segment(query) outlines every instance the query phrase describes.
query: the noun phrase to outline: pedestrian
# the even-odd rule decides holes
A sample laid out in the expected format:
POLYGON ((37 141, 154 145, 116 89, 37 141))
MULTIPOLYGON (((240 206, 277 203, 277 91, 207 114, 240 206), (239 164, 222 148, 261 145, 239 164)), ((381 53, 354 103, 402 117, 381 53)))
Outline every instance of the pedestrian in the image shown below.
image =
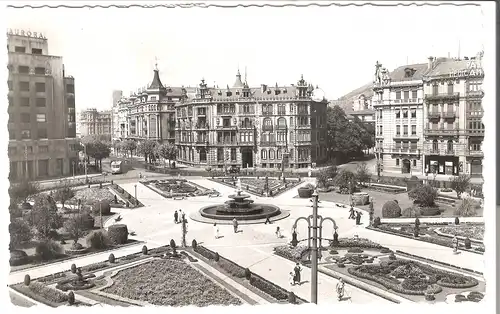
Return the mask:
POLYGON ((294 272, 290 272, 289 275, 289 279, 290 285, 294 286, 295 284, 295 279, 294 272))
POLYGON ((218 239, 219 237, 219 229, 216 223, 214 223, 214 235, 215 239, 218 239))
POLYGON ((174 221, 177 225, 178 221, 178 217, 179 215, 177 211, 177 209, 174 214, 174 221))
POLYGON ((271 216, 267 215, 266 218, 265 224, 271 224, 270 217, 271 216))
POLYGON ((281 238, 282 237, 281 233, 280 228, 278 225, 276 229, 276 234, 277 238, 281 238))
POLYGON ((360 211, 357 211, 356 214, 356 225, 360 225, 360 223, 361 215, 362 215, 360 211))
POLYGON ((341 301, 344 295, 345 289, 345 284, 342 278, 341 277, 336 286, 336 289, 338 301, 341 301))
POLYGON ((300 285, 301 283, 301 273, 300 273, 302 269, 301 268, 299 264, 300 263, 296 263, 296 265, 294 269, 295 276, 295 280, 294 280, 296 283, 300 285))
POLYGON ((183 211, 181 216, 182 218, 182 220, 180 221, 184 222, 185 220, 185 214, 183 211))
MULTIPOLYGON (((182 209, 179 209, 179 217, 182 217, 183 214, 182 209)), ((180 218, 179 221, 180 223, 180 218)))
POLYGON ((238 223, 236 219, 237 218, 233 218, 233 225, 234 233, 237 233, 238 231, 238 223))
POLYGON ((452 240, 452 245, 454 254, 457 254, 458 250, 458 239, 456 235, 455 235, 452 240))
POLYGON ((355 219, 354 210, 353 206, 351 204, 351 207, 349 211, 350 214, 348 219, 355 219))

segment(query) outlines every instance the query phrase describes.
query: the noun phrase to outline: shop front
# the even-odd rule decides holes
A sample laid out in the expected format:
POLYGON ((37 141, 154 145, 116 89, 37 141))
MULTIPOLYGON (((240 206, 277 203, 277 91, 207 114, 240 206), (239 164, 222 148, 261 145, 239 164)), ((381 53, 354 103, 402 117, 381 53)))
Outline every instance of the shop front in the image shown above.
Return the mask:
POLYGON ((459 174, 459 158, 455 156, 434 156, 426 156, 425 161, 425 173, 434 173, 446 175, 451 175, 455 176, 459 174))

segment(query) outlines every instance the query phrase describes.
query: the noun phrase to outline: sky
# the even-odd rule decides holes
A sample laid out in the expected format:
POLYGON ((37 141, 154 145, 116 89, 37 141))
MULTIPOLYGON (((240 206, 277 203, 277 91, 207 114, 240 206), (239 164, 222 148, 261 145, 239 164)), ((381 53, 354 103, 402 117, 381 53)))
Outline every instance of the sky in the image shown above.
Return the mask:
POLYGON ((86 108, 109 109, 112 104, 112 90, 121 90, 127 95, 151 82, 156 61, 162 82, 168 86, 196 86, 203 77, 209 85, 232 86, 238 67, 251 86, 295 84, 303 73, 305 80, 321 88, 329 100, 336 99, 359 87, 372 81, 377 60, 390 70, 408 63, 426 63, 429 56, 464 56, 473 56, 484 47, 483 14, 480 6, 449 6, 397 7, 380 7, 235 8, 231 9, 212 8, 106 9, 6 9, 6 27, 41 32, 49 39, 49 54, 62 56, 67 74, 75 77, 77 111, 86 108))

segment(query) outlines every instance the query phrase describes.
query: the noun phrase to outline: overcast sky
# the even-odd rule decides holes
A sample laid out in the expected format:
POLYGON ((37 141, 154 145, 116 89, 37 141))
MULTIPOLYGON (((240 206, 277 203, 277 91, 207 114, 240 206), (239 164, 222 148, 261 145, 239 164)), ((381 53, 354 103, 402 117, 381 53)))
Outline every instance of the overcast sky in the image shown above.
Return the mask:
POLYGON ((211 85, 227 86, 233 84, 238 65, 243 75, 246 67, 249 86, 295 84, 302 73, 305 79, 323 89, 328 99, 335 99, 371 81, 377 60, 390 70, 407 63, 425 63, 428 56, 457 56, 460 48, 460 56, 472 56, 483 48, 484 39, 482 10, 478 6, 419 7, 240 8, 234 9, 207 8, 163 9, 7 9, 7 27, 43 32, 49 41, 49 54, 63 56, 67 75, 75 76, 77 110, 93 106, 99 109, 111 108, 111 92, 117 88, 126 94, 151 82, 156 56, 163 83, 170 86, 195 86, 203 77, 211 85))

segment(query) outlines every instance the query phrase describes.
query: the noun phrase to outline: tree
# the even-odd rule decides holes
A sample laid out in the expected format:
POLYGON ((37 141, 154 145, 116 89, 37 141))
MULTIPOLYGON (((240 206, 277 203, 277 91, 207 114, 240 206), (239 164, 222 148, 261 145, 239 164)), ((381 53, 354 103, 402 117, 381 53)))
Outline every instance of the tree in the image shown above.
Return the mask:
POLYGON ((356 179, 363 185, 365 185, 365 183, 369 182, 371 177, 371 174, 365 162, 362 163, 357 165, 356 174, 356 179))
POLYGON ((56 205, 50 196, 46 195, 38 195, 35 199, 35 203, 31 212, 31 217, 30 222, 35 228, 39 236, 43 238, 48 238, 51 230, 60 228, 62 225, 62 217, 58 214, 56 205))
POLYGON ((170 143, 171 142, 167 142, 162 144, 157 147, 157 154, 161 157, 165 159, 168 159, 169 164, 169 168, 171 165, 171 161, 176 159, 177 153, 177 149, 174 144, 170 143))
POLYGON ((75 193, 73 189, 69 187, 69 182, 65 179, 62 185, 62 186, 57 189, 54 194, 54 200, 60 202, 63 208, 66 202, 75 196, 75 193))
POLYGON ((471 178, 469 175, 465 174, 461 174, 461 175, 450 178, 451 186, 452 189, 456 191, 458 199, 459 198, 460 199, 462 194, 468 190, 470 186, 470 182, 471 178))
POLYGON ((133 153, 137 148, 137 143, 133 140, 127 140, 123 142, 122 141, 121 147, 122 145, 122 149, 126 152, 130 152, 130 157, 132 157, 133 153))
POLYGON ((435 200, 438 194, 436 189, 432 187, 428 184, 423 184, 425 185, 419 185, 417 186, 409 192, 408 193, 409 198, 414 201, 415 204, 417 204, 422 207, 431 207, 435 206, 435 200))
POLYGON ((335 178, 334 183, 338 186, 340 190, 345 189, 347 189, 350 193, 354 192, 356 185, 355 174, 347 170, 342 170, 335 178))
POLYGON ((29 226, 26 222, 21 219, 17 219, 12 221, 9 225, 10 241, 10 250, 14 249, 24 242, 30 241, 32 239, 33 235, 29 226))
POLYGON ((323 170, 318 173, 317 180, 319 187, 324 187, 325 189, 328 185, 329 180, 333 179, 336 177, 337 173, 337 168, 335 164, 332 165, 323 170))
POLYGON ((64 223, 64 227, 74 241, 74 243, 77 243, 79 238, 80 238, 84 235, 83 231, 84 231, 83 225, 84 227, 84 221, 83 223, 84 216, 82 215, 75 215, 72 217, 64 223))
POLYGON ((16 204, 22 201, 24 204, 33 198, 32 197, 40 192, 40 186, 37 182, 26 180, 28 179, 23 179, 22 181, 16 184, 12 184, 9 189, 9 194, 11 198, 16 204))
POLYGON ((144 156, 146 164, 147 163, 151 163, 154 158, 156 151, 157 142, 152 140, 145 140, 140 142, 137 148, 138 153, 144 156))
POLYGON ((477 211, 480 207, 480 203, 473 199, 469 197, 470 198, 464 198, 459 206, 455 210, 454 214, 461 217, 468 217, 475 216, 477 212, 477 211))
POLYGON ((93 158, 94 158, 95 162, 96 170, 97 168, 102 171, 102 159, 109 157, 111 153, 111 151, 109 143, 104 142, 97 138, 93 138, 93 140, 86 142, 86 151, 87 155, 93 158))

